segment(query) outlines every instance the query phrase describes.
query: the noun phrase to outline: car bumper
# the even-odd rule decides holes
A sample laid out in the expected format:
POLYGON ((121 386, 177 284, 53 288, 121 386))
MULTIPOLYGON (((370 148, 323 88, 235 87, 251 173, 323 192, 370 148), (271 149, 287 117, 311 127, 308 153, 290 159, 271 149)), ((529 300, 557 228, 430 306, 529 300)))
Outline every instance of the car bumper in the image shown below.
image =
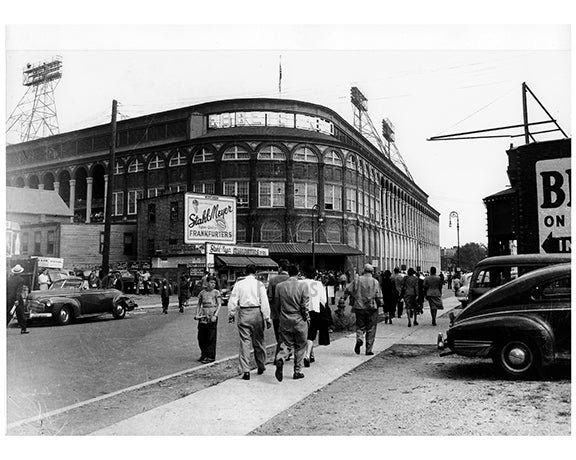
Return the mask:
POLYGON ((52 318, 53 316, 54 315, 50 312, 27 312, 26 315, 27 319, 44 318, 52 318))

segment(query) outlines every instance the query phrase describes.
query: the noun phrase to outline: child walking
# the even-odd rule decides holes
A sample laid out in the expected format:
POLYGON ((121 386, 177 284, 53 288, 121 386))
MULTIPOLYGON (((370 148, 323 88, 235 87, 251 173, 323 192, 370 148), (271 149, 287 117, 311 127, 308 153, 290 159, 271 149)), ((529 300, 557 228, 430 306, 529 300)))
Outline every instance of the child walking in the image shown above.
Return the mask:
POLYGON ((198 341, 201 352, 199 360, 203 364, 215 362, 217 335, 217 327, 218 315, 221 305, 221 297, 220 292, 216 288, 216 280, 212 277, 208 277, 206 287, 199 293, 198 300, 197 310, 195 318, 198 322, 198 341))

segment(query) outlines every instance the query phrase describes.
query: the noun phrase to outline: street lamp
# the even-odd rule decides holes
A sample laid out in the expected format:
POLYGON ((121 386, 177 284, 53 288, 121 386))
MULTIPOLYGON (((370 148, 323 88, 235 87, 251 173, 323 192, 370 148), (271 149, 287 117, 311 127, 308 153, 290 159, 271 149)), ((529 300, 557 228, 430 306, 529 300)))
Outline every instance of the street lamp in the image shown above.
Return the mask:
POLYGON ((460 268, 460 248, 459 227, 459 216, 457 212, 456 211, 452 211, 449 215, 449 227, 451 227, 452 218, 456 218, 457 226, 457 269, 459 272, 460 268))
POLYGON ((311 225, 312 233, 311 238, 312 244, 311 249, 312 247, 312 267, 315 273, 316 268, 315 263, 315 236, 316 232, 315 227, 315 212, 318 211, 318 223, 320 224, 324 221, 320 214, 320 207, 317 203, 312 207, 311 220, 311 225))

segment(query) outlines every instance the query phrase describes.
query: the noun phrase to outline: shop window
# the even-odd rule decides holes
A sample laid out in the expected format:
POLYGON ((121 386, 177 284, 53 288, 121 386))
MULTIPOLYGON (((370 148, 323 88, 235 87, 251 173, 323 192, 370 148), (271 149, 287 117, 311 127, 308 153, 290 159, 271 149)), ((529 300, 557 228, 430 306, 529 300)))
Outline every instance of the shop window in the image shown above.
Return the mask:
POLYGON ((47 232, 47 255, 54 255, 54 251, 55 247, 54 248, 55 238, 55 233, 53 230, 47 232))
POLYGON ((41 254, 41 232, 34 232, 34 254, 38 254, 37 255, 41 254))
POLYGON ((28 254, 29 248, 29 234, 27 233, 22 233, 21 238, 21 250, 22 254, 28 254))

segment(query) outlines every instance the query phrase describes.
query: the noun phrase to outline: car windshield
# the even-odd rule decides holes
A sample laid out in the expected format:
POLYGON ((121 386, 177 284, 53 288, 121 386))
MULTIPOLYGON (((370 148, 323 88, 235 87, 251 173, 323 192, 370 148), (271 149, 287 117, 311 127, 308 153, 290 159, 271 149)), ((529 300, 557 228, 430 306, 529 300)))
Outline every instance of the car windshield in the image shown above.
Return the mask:
POLYGON ((80 288, 82 284, 82 280, 78 279, 63 279, 61 280, 56 281, 51 285, 50 289, 75 289, 80 288))

